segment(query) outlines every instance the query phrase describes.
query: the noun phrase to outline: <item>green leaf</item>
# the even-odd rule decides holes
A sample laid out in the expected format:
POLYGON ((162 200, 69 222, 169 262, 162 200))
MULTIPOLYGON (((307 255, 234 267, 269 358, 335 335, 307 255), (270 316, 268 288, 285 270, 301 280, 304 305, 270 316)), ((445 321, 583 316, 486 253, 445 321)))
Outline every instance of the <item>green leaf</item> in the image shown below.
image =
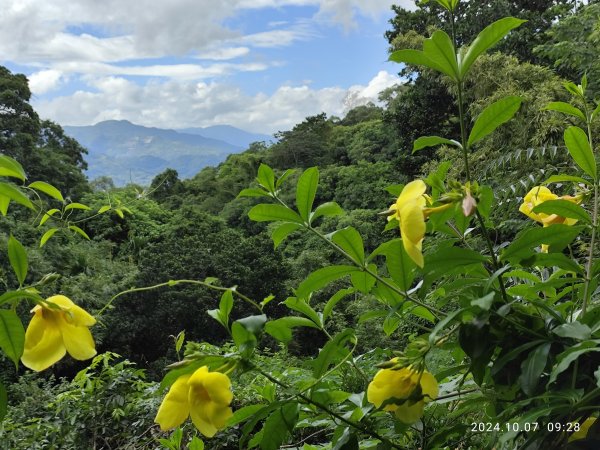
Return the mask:
POLYGON ((4 216, 6 216, 10 202, 10 198, 6 196, 2 195, 0 195, 0 213, 4 216))
POLYGON ((47 231, 44 234, 40 240, 40 248, 44 246, 49 239, 58 231, 58 228, 52 228, 47 231))
POLYGON ((57 200, 64 203, 64 198, 58 189, 51 185, 45 182, 41 181, 36 181, 31 183, 28 187, 44 193, 57 200))
POLYGON ((586 124, 587 120, 585 114, 580 110, 569 103, 557 101, 558 102, 552 102, 547 105, 543 110, 548 110, 560 112, 569 115, 576 117, 580 119, 586 124))
POLYGON ((535 213, 554 214, 562 217, 575 219, 587 223, 591 223, 591 219, 587 211, 577 204, 567 200, 558 199, 556 200, 548 200, 541 203, 534 207, 532 211, 535 213))
POLYGON ((249 358, 252 354, 258 342, 257 336, 262 330, 266 321, 266 315, 261 315, 259 316, 250 316, 233 322, 231 329, 233 340, 243 358, 249 358))
POLYGON ((219 309, 220 312, 225 324, 228 324, 230 314, 233 308, 234 299, 233 298, 233 294, 231 290, 226 290, 222 295, 220 300, 219 309))
POLYGON ((86 210, 90 210, 92 209, 88 206, 87 205, 75 202, 71 203, 70 203, 64 207, 65 211, 72 210, 70 209, 86 210))
POLYGON ((589 175, 595 180, 597 180, 597 170, 595 158, 586 133, 581 128, 574 126, 570 126, 564 133, 564 141, 570 154, 576 163, 585 173, 589 175))
POLYGON ((359 265, 364 265, 364 246, 362 238, 359 232, 354 227, 347 227, 337 231, 332 235, 331 240, 346 252, 351 258, 355 262, 359 265))
POLYGON ((18 299, 29 299, 35 302, 39 302, 44 299, 36 292, 31 292, 27 290, 17 290, 15 291, 10 291, 3 293, 0 297, 0 305, 1 305, 10 301, 18 299))
POLYGON ((302 224, 303 222, 302 218, 294 211, 282 205, 274 204, 260 204, 255 206, 249 211, 248 215, 250 219, 258 222, 269 221, 281 221, 292 222, 302 224))
POLYGON ((461 144, 457 141, 436 136, 423 136, 414 141, 413 146, 413 153, 420 150, 424 148, 436 146, 441 145, 448 145, 453 146, 458 148, 462 148, 461 144))
MULTIPOLYGON (((370 293, 371 290, 377 281, 375 277, 365 271, 358 272, 351 273, 351 281, 353 286, 359 291, 366 294, 370 293)), ((377 266, 374 264, 370 264, 368 268, 372 273, 377 273, 377 266)))
POLYGON ((185 340, 185 332, 183 329, 177 336, 175 342, 175 349, 178 354, 181 350, 182 347, 185 340))
POLYGON ((591 338, 591 329, 586 325, 576 321, 577 322, 566 323, 558 326, 552 330, 553 333, 561 337, 568 338, 579 340, 585 340, 591 338))
POLYGON ((197 436, 193 436, 191 441, 188 446, 188 450, 203 450, 205 449, 205 445, 203 441, 199 438, 197 436))
POLYGON ((105 205, 101 207, 100 207, 98 211, 98 214, 102 214, 110 210, 111 208, 111 206, 109 205, 105 205))
POLYGON ((591 352, 596 352, 600 351, 599 342, 597 341, 585 341, 577 345, 569 348, 565 351, 558 355, 557 360, 558 363, 551 372, 549 380, 547 384, 548 386, 554 382, 561 373, 568 369, 572 362, 579 358, 583 354, 591 352))
POLYGON ((495 294, 494 292, 491 292, 480 298, 471 301, 471 306, 476 306, 480 308, 485 311, 489 311, 492 305, 494 300, 495 294))
POLYGON ((328 202, 320 205, 316 208, 310 216, 310 221, 311 223, 318 218, 322 216, 335 216, 340 215, 344 213, 343 209, 335 202, 328 202))
POLYGON ((258 183, 270 193, 274 193, 275 189, 275 176, 273 170, 269 166, 265 164, 261 164, 258 170, 257 179, 258 183))
POLYGON ((28 269, 28 260, 27 253, 25 249, 21 243, 15 238, 11 235, 8 241, 8 254, 10 263, 16 276, 18 280, 20 285, 22 286, 24 282, 27 275, 28 269))
POLYGON ((531 258, 521 261, 521 264, 528 267, 557 267, 561 269, 579 274, 583 274, 583 268, 576 262, 562 253, 536 253, 531 258))
POLYGON ((435 252, 425 257, 425 272, 430 277, 436 277, 455 270, 462 270, 459 268, 475 264, 480 264, 488 260, 485 256, 478 252, 472 250, 459 247, 447 247, 439 249, 435 252))
POLYGON ((491 133, 502 124, 510 120, 519 109, 522 101, 521 97, 515 96, 508 96, 489 105, 481 112, 477 118, 469 136, 467 145, 469 147, 491 133))
POLYGON ((544 340, 537 340, 528 342, 518 347, 511 350, 504 354, 501 353, 502 356, 498 357, 493 364, 491 371, 491 375, 494 376, 502 371, 503 368, 510 362, 515 359, 518 355, 531 348, 544 343, 544 340))
POLYGON ((239 193, 236 198, 247 197, 259 197, 270 196, 269 193, 261 189, 257 188, 246 188, 239 192, 239 193))
POLYGON ((521 374, 519 380, 524 393, 529 396, 533 396, 539 384, 541 374, 546 366, 551 343, 547 342, 535 348, 521 364, 521 374))
POLYGON ((286 169, 282 175, 277 179, 275 186, 276 189, 279 189, 280 187, 286 179, 294 173, 296 172, 296 169, 286 169))
POLYGON ((74 225, 71 225, 67 227, 72 231, 80 235, 86 239, 86 240, 90 240, 89 236, 80 228, 74 225))
POLYGON ((356 292, 354 288, 345 288, 347 289, 342 289, 335 293, 327 302, 323 309, 323 313, 322 314, 324 323, 330 316, 333 310, 337 303, 347 296, 356 292))
POLYGON ((319 172, 315 166, 304 171, 300 176, 298 180, 296 192, 296 205, 301 217, 305 222, 309 222, 309 217, 311 212, 319 181, 319 172))
POLYGON ((8 398, 6 389, 3 383, 0 380, 0 424, 6 415, 8 410, 8 398))
POLYGON ((500 260, 522 259, 526 258, 534 254, 533 248, 545 244, 550 245, 550 250, 555 251, 562 250, 577 237, 584 227, 578 226, 570 226, 562 224, 556 224, 546 227, 540 227, 530 228, 520 232, 509 246, 504 249, 500 256, 500 260))
POLYGON ((319 328, 313 321, 306 318, 300 317, 289 316, 270 321, 267 322, 265 326, 265 332, 272 336, 272 337, 285 344, 289 343, 292 339, 292 329, 298 327, 304 327, 319 328))
POLYGON ((600 115, 600 102, 596 107, 594 111, 592 112, 591 117, 592 122, 599 113, 600 115))
POLYGON ((253 416, 259 411, 266 407, 264 404, 257 404, 245 406, 235 411, 232 417, 228 420, 227 425, 229 427, 237 425, 240 423, 253 416))
POLYGON ((29 198, 18 189, 14 186, 8 183, 0 182, 0 195, 8 198, 30 209, 34 209, 33 205, 29 198))
POLYGON ((302 225, 295 223, 285 222, 276 227, 271 234, 271 238, 274 243, 274 248, 276 248, 293 232, 303 227, 302 225))
MULTIPOLYGON (((450 12, 454 11, 459 2, 459 0, 436 0, 436 2, 448 11, 450 12)), ((424 3, 426 2, 421 2, 424 3)))
POLYGON ((4 155, 0 155, 0 176, 6 176, 16 178, 25 182, 26 176, 22 166, 14 159, 4 155))
POLYGON ((11 310, 0 309, 0 347, 8 357, 10 359, 14 362, 16 368, 18 366, 19 360, 23 353, 25 335, 25 331, 20 319, 15 311, 11 310))
POLYGON ((260 446, 261 450, 278 450, 283 443, 288 438, 295 427, 299 417, 299 404, 296 402, 289 402, 269 415, 264 425, 260 446))
POLYGON ((361 270, 355 267, 343 265, 333 265, 335 266, 330 266, 319 269, 313 272, 300 284, 296 290, 296 295, 301 298, 308 298, 309 294, 322 288, 333 281, 334 281, 352 273, 361 270))
POLYGON ((582 183, 590 185, 589 181, 583 178, 575 176, 561 174, 553 175, 548 178, 543 184, 559 183, 568 182, 582 183))
POLYGON ((388 314, 384 320, 383 325, 383 330, 387 337, 395 332, 399 326, 402 320, 401 316, 396 311, 392 310, 388 314))
POLYGON ((347 344, 356 344, 356 337, 353 329, 346 329, 335 335, 330 341, 329 340, 320 351, 319 354, 313 363, 313 377, 317 379, 321 377, 328 369, 330 365, 338 362, 348 355, 349 351, 346 347, 347 344))
POLYGON ((289 308, 302 314, 312 321, 318 328, 322 328, 322 320, 318 313, 305 301, 301 299, 294 297, 288 297, 283 303, 289 308))
POLYGON ((403 292, 410 289, 415 276, 416 265, 408 255, 403 246, 401 239, 397 238, 383 243, 375 250, 371 254, 368 259, 369 260, 379 255, 384 255, 386 259, 386 266, 389 274, 403 292))
POLYGON ((438 30, 433 33, 431 37, 425 40, 423 44, 423 51, 425 55, 437 65, 441 71, 455 81, 459 81, 459 72, 455 49, 450 37, 444 31, 438 30))
POLYGON ((424 66, 440 72, 444 73, 444 68, 440 66, 437 62, 431 59, 422 51, 410 49, 406 49, 402 50, 398 50, 394 52, 390 55, 389 60, 395 62, 400 63, 404 63, 410 65, 424 66))
POLYGON ((478 57, 481 54, 489 49, 502 39, 513 29, 518 27, 527 21, 510 17, 506 17, 491 24, 481 31, 477 37, 469 47, 465 55, 459 62, 459 67, 460 79, 464 80, 472 65, 478 57))
POLYGON ((48 210, 44 215, 40 221, 39 225, 37 226, 41 226, 49 219, 55 214, 60 212, 60 210, 55 208, 48 210))

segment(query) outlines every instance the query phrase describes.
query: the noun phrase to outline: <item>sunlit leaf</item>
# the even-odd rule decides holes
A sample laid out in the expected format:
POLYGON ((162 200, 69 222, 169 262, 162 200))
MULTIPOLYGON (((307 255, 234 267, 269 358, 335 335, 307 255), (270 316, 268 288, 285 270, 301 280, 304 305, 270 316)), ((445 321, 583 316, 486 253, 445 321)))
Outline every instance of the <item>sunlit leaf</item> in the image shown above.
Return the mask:
POLYGON ((581 169, 595 180, 597 179, 597 170, 595 158, 586 133, 581 128, 574 126, 570 126, 564 133, 564 140, 568 150, 573 159, 581 169))
POLYGON ((478 116, 472 129, 468 139, 468 145, 469 147, 494 131, 498 127, 512 118, 520 107, 522 100, 519 96, 508 96, 486 107, 478 116))

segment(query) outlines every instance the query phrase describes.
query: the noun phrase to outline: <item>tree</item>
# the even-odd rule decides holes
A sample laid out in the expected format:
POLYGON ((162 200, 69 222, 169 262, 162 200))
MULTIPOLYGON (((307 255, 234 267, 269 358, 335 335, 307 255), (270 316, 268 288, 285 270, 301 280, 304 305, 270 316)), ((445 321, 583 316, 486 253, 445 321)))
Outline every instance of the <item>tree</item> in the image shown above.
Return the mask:
POLYGON ((31 95, 27 78, 21 74, 12 74, 8 69, 0 66, 0 152, 17 160, 23 165, 28 175, 29 181, 45 181, 53 184, 66 195, 80 194, 88 190, 87 181, 83 172, 87 167, 83 157, 87 152, 76 140, 65 135, 62 127, 48 120, 41 120, 29 102, 31 95))
POLYGON ((597 0, 581 8, 574 14, 556 23, 545 33, 549 39, 535 48, 535 53, 547 58, 552 61, 559 74, 573 81, 579 81, 585 72, 589 81, 589 90, 592 97, 600 93, 600 4, 597 0))
POLYGON ((308 117, 301 123, 297 125, 291 130, 276 133, 275 137, 280 140, 270 148, 271 153, 269 159, 270 163, 278 168, 301 167, 308 167, 319 164, 326 164, 332 162, 327 147, 327 140, 333 124, 327 118, 326 113, 322 113, 315 116, 308 117))
MULTIPOLYGON (((534 47, 544 42, 544 31, 548 30, 555 22, 571 14, 577 5, 583 2, 579 0, 488 0, 473 2, 460 2, 457 8, 455 17, 456 31, 455 38, 459 47, 472 41, 487 24, 507 16, 513 16, 529 21, 507 36, 495 49, 517 57, 522 61, 527 61, 539 64, 544 62, 543 58, 533 52, 534 47)), ((390 20, 393 29, 386 32, 385 36, 393 49, 401 43, 403 48, 408 47, 402 42, 417 35, 425 36, 429 34, 431 29, 446 29, 448 25, 447 12, 435 1, 425 2, 415 0, 416 10, 410 11, 398 6, 391 6, 397 16, 390 20)))

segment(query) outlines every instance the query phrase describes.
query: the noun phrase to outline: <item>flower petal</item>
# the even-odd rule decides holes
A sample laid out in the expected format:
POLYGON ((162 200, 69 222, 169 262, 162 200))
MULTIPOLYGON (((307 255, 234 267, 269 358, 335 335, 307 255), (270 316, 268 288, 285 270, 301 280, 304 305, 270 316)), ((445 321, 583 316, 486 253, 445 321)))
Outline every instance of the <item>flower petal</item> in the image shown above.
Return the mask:
POLYGON ((217 372, 210 372, 204 376, 203 384, 210 397, 211 401, 219 404, 228 406, 231 402, 233 398, 233 395, 231 391, 231 383, 227 375, 217 372))
POLYGON ((395 411, 396 417, 402 422, 406 424, 412 424, 418 421, 422 417, 424 410, 424 401, 419 401, 410 405, 408 401, 399 406, 395 411))
POLYGON ((202 405, 191 408, 190 415, 193 423, 198 430, 205 436, 210 438, 214 436, 218 430, 216 426, 209 422, 206 414, 202 405))
POLYGON ((33 317, 26 331, 24 350, 21 360, 24 365, 29 368, 36 371, 42 371, 49 367, 61 359, 65 355, 66 351, 59 328, 53 321, 44 319, 43 310, 39 310, 33 317))
POLYGON ((437 381, 434 376, 430 372, 424 371, 421 377, 421 381, 420 382, 422 390, 422 393, 425 397, 425 402, 430 401, 437 398, 439 391, 439 387, 437 381))
POLYGON ((412 181, 405 185, 396 203, 400 209, 405 202, 416 200, 420 198, 423 198, 423 207, 425 204, 425 199, 422 197, 426 190, 426 184, 422 180, 419 179, 412 181))
POLYGON ((67 321, 75 325, 87 326, 88 327, 96 324, 96 319, 86 311, 72 302, 68 297, 61 295, 57 295, 48 298, 47 301, 53 303, 61 308, 67 316, 67 321))
POLYGON ((178 378, 171 386, 160 407, 155 418, 155 422, 158 423, 163 431, 180 426, 190 414, 190 407, 188 401, 188 381, 191 375, 185 375, 178 378))
POLYGON ((425 220, 423 214, 422 208, 414 202, 405 205, 400 212, 401 217, 400 226, 401 235, 404 247, 406 251, 411 258, 419 267, 423 267, 424 263, 422 252, 422 243, 426 229, 425 220))
POLYGON ((58 322, 58 324, 66 350, 74 359, 81 360, 89 359, 96 355, 95 344, 90 330, 84 326, 77 326, 69 324, 63 317, 58 322))

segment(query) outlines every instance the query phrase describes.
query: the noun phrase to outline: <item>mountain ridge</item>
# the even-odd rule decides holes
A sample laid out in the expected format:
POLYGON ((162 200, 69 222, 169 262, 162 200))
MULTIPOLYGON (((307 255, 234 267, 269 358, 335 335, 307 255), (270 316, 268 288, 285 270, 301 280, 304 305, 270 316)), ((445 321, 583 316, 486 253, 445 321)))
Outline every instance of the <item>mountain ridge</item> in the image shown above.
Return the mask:
POLYGON ((156 175, 168 168, 176 169, 182 179, 192 177, 204 167, 218 164, 226 159, 229 154, 238 153, 248 148, 250 143, 268 136, 249 132, 228 125, 202 128, 168 129, 138 125, 126 120, 108 120, 85 126, 64 126, 65 133, 74 138, 89 151, 86 160, 88 164, 87 176, 92 179, 102 176, 110 176, 116 185, 120 186, 131 182, 144 185, 148 185, 156 175), (230 142, 210 136, 230 137, 230 142), (202 132, 211 135, 206 137, 202 132))

